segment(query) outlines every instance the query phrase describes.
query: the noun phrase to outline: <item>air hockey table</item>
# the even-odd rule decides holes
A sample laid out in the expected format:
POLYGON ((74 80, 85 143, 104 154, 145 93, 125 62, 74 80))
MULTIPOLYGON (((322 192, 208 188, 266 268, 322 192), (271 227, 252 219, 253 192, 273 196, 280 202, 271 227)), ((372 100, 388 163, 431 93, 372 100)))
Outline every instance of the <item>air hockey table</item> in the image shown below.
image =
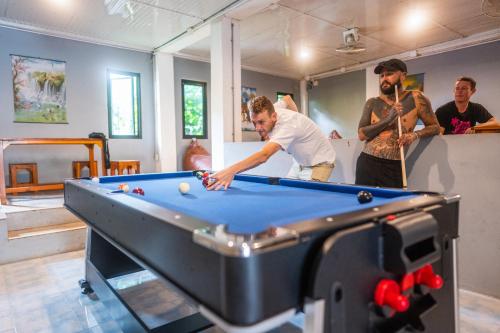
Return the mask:
POLYGON ((81 288, 115 300, 122 329, 126 332, 194 332, 214 324, 229 332, 264 332, 284 323, 298 312, 305 312, 305 332, 457 332, 457 253, 459 196, 331 183, 324 183, 238 174, 228 191, 207 191, 191 171, 104 177, 93 179, 68 180, 65 184, 65 206, 89 225, 86 254, 86 275, 81 288), (111 278, 146 269, 176 288, 197 305, 199 313, 168 324, 160 329, 150 330, 106 282, 111 278), (362 190, 370 192, 374 199, 366 204, 358 202, 357 194, 362 190), (182 181, 190 184, 190 192, 182 195, 177 188, 182 181), (118 189, 120 184, 127 184, 130 191, 124 192, 118 189), (131 192, 136 187, 143 189, 144 195, 131 192))

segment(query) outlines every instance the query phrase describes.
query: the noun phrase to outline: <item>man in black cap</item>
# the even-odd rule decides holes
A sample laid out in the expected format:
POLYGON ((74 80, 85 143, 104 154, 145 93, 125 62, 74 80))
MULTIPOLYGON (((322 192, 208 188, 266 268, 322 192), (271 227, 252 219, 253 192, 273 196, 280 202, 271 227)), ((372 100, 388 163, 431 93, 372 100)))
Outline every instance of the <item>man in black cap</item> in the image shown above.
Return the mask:
POLYGON ((402 85, 407 73, 406 63, 398 59, 391 59, 379 63, 374 70, 375 74, 379 74, 380 93, 379 97, 370 98, 365 104, 358 129, 358 135, 361 140, 366 142, 364 148, 357 161, 356 172, 356 184, 386 187, 402 187, 402 177, 400 147, 409 145, 418 138, 426 137, 439 134, 439 124, 428 99, 419 91, 411 91, 403 90, 402 85), (421 119, 425 127, 418 131, 414 131, 418 119, 421 119), (401 138, 398 132, 398 116, 401 117, 401 138), (397 84, 399 102, 396 104, 395 88, 397 84))

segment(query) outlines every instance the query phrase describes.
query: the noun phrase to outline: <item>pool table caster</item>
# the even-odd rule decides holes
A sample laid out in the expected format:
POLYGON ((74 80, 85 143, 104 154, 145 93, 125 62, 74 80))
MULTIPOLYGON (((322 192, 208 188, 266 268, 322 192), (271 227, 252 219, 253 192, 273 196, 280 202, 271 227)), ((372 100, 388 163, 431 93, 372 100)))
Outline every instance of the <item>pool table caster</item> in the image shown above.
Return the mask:
POLYGON ((81 289, 81 293, 85 295, 87 295, 93 293, 93 289, 90 286, 89 282, 84 279, 80 279, 78 282, 79 285, 81 289))

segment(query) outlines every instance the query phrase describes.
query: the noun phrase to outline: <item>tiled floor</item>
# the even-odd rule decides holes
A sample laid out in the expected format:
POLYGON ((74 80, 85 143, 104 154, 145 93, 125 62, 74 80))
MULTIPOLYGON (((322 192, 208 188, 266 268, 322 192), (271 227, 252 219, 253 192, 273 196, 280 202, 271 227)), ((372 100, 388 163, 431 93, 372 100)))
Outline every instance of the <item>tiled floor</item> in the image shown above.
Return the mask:
MULTIPOLYGON (((78 251, 0 266, 0 333, 47 333, 51 332, 64 333, 121 333, 120 329, 103 304, 80 293, 77 281, 84 276, 83 251, 78 251)), ((191 313, 193 309, 175 294, 168 294, 156 281, 143 274, 129 279, 115 282, 118 287, 123 289, 123 297, 137 300, 142 297, 151 298, 169 298, 172 302, 160 306, 152 301, 148 303, 149 310, 144 318, 146 322, 153 323, 161 319, 167 319, 173 315, 191 313), (139 281, 151 284, 147 289, 133 287, 139 281)), ((461 333, 500 333, 500 300, 469 292, 461 291, 460 296, 461 333)), ((289 324, 275 332, 300 332, 295 326, 289 324)), ((210 333, 221 332, 217 329, 209 329, 210 333)), ((140 306, 131 302, 131 306, 136 307, 140 306)))

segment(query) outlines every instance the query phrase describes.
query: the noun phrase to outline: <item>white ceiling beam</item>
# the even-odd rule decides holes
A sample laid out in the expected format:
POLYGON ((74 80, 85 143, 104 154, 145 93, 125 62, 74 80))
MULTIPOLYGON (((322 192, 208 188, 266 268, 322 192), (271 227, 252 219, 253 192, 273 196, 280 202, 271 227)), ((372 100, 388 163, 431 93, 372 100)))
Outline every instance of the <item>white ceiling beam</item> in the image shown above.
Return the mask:
POLYGON ((207 23, 192 31, 189 31, 184 35, 176 39, 169 43, 158 48, 155 52, 161 52, 174 54, 191 45, 204 39, 209 37, 211 33, 211 24, 207 23))
POLYGON ((241 20, 259 13, 267 9, 272 6, 276 6, 277 0, 253 0, 249 1, 246 1, 227 12, 225 15, 229 17, 237 20, 241 20))
POLYGON ((119 42, 84 36, 79 34, 76 34, 38 27, 31 25, 23 24, 6 20, 0 19, 0 27, 43 35, 60 38, 82 42, 98 45, 106 46, 124 49, 134 51, 145 52, 149 53, 153 51, 153 49, 149 47, 145 47, 128 43, 123 42, 119 42))

